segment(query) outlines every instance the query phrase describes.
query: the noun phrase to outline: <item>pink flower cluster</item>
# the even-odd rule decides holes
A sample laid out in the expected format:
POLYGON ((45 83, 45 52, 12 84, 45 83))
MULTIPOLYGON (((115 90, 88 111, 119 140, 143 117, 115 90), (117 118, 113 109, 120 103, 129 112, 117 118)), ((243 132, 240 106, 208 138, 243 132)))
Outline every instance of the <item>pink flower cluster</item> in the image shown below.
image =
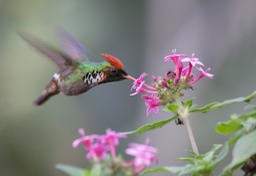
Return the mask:
POLYGON ((144 100, 145 98, 145 103, 147 107, 146 113, 148 117, 151 111, 154 111, 156 114, 159 113, 159 108, 157 107, 161 105, 161 101, 157 96, 158 92, 157 89, 149 85, 147 85, 143 79, 148 75, 144 72, 145 73, 142 73, 138 79, 136 79, 130 76, 127 77, 127 79, 134 81, 131 90, 135 90, 135 92, 129 95, 133 96, 136 95, 141 92, 144 93, 145 93, 142 97, 144 100), (148 95, 149 94, 151 95, 148 95))
MULTIPOLYGON (((97 162, 103 160, 106 156, 108 151, 109 152, 111 153, 112 158, 116 158, 116 153, 115 146, 119 145, 119 140, 120 138, 124 138, 128 137, 126 135, 122 133, 118 133, 110 129, 106 130, 106 134, 102 135, 95 134, 86 136, 84 130, 79 128, 79 132, 81 136, 81 138, 76 139, 73 143, 73 149, 77 147, 81 144, 83 144, 88 153, 87 152, 86 159, 93 159, 93 161, 97 162)), ((156 155, 157 151, 157 149, 151 146, 149 146, 149 142, 146 142, 146 144, 131 143, 127 149, 126 148, 126 153, 134 157, 133 159, 127 162, 122 164, 125 167, 131 167, 133 168, 133 172, 137 174, 150 165, 153 161, 157 161, 156 155)))
POLYGON ((174 100, 173 96, 181 95, 180 91, 185 89, 192 88, 192 85, 197 82, 204 77, 207 77, 212 79, 214 75, 209 73, 210 68, 203 70, 201 66, 205 65, 196 58, 194 53, 190 58, 185 54, 176 54, 176 49, 172 50, 172 54, 165 57, 164 60, 165 63, 173 60, 174 66, 174 71, 172 70, 168 71, 165 77, 151 77, 154 82, 149 85, 145 83, 144 79, 147 75, 146 73, 142 73, 139 78, 136 79, 130 76, 126 78, 133 80, 133 85, 131 89, 136 91, 130 95, 133 96, 139 93, 143 93, 142 97, 145 101, 147 108, 146 112, 147 116, 149 115, 152 110, 155 114, 159 113, 159 106, 164 105, 168 103, 172 103, 174 100), (196 77, 192 72, 193 67, 194 68, 199 71, 199 75, 196 77), (186 62, 189 65, 184 66, 186 62))
POLYGON ((193 84, 197 82, 205 76, 212 79, 214 75, 207 72, 211 71, 210 70, 210 68, 208 68, 205 70, 204 70, 200 67, 196 67, 196 65, 204 66, 205 65, 201 62, 200 62, 198 58, 196 58, 194 52, 191 57, 189 57, 185 54, 176 54, 176 49, 172 50, 172 55, 169 55, 164 58, 165 63, 169 61, 173 61, 175 67, 174 76, 175 74, 174 83, 177 85, 182 77, 184 78, 183 82, 187 85, 191 86, 193 84), (192 72, 191 72, 193 68, 195 68, 200 72, 199 77, 198 75, 196 79, 194 75, 192 72), (187 62, 190 64, 188 66, 184 67, 184 63, 187 62))
POLYGON ((126 149, 126 153, 130 155, 134 156, 134 159, 126 163, 126 166, 133 166, 134 168, 134 173, 138 173, 145 169, 148 166, 154 161, 157 162, 156 153, 157 153, 157 149, 153 147, 149 146, 149 142, 147 140, 146 144, 131 143, 129 146, 130 147, 126 149))
POLYGON ((75 148, 78 147, 79 144, 83 144, 85 148, 88 152, 86 156, 86 159, 92 159, 97 162, 106 157, 106 153, 109 151, 110 151, 113 158, 116 157, 116 153, 115 148, 119 143, 119 139, 122 138, 126 138, 126 135, 121 133, 117 133, 114 131, 113 131, 110 129, 107 130, 105 135, 99 135, 95 134, 86 136, 84 131, 83 129, 79 129, 79 132, 81 136, 81 138, 76 139, 73 143, 72 145, 74 149, 75 148))

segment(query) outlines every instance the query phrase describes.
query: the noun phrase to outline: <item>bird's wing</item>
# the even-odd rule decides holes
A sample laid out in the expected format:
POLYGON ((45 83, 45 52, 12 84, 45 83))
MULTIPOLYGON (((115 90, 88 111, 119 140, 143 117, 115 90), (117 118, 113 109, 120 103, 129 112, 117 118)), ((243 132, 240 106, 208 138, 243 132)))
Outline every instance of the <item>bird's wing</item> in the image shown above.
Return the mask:
POLYGON ((32 46, 38 51, 42 54, 47 57, 56 64, 56 66, 60 69, 58 70, 63 70, 72 65, 76 64, 76 61, 75 61, 71 58, 60 51, 57 50, 52 47, 49 46, 25 33, 17 32, 18 35, 32 46))
POLYGON ((69 33, 62 28, 59 28, 57 31, 60 44, 64 52, 74 60, 88 60, 87 54, 86 50, 82 44, 77 40, 69 33))

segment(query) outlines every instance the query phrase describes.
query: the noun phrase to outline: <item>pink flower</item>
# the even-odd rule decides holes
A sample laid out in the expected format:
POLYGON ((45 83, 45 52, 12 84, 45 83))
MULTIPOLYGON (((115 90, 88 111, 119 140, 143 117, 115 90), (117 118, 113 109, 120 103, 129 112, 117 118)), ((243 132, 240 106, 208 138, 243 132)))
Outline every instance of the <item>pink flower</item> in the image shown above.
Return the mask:
POLYGON ((124 138, 128 137, 126 135, 122 133, 118 133, 110 129, 107 129, 106 133, 107 134, 102 136, 102 140, 104 143, 108 143, 108 144, 110 148, 111 153, 113 158, 116 157, 115 146, 117 146, 119 143, 119 138, 124 138))
POLYGON ((184 54, 176 54, 176 49, 173 49, 172 51, 172 55, 169 55, 164 58, 164 61, 165 63, 171 60, 175 63, 173 64, 176 65, 180 59, 181 57, 185 57, 188 55, 184 54))
POLYGON ((131 143, 129 146, 130 147, 126 149, 126 153, 129 155, 135 156, 134 157, 134 159, 128 162, 127 165, 133 165, 134 167, 134 172, 137 173, 141 172, 144 169, 148 166, 154 161, 157 161, 156 152, 157 154, 157 149, 151 146, 150 147, 147 141, 146 144, 131 143))
POLYGON ((202 78, 205 76, 211 79, 212 79, 214 75, 207 72, 211 71, 210 70, 210 68, 208 68, 204 71, 201 67, 199 68, 196 67, 196 69, 200 71, 200 75, 194 80, 188 83, 191 85, 197 82, 202 78))
MULTIPOLYGON (((200 73, 199 78, 201 75, 201 77, 205 76, 211 79, 213 79, 214 75, 209 73, 208 73, 211 69, 212 68, 208 68, 204 71, 201 67, 199 69, 200 73)), ((197 69, 198 69, 198 68, 197 67, 197 69)))
POLYGON ((85 149, 88 153, 86 155, 86 159, 90 159, 91 158, 96 162, 102 159, 106 156, 106 152, 109 151, 110 147, 105 145, 101 138, 102 138, 101 136, 96 134, 88 135, 86 136, 84 131, 83 129, 79 129, 79 132, 81 136, 81 138, 76 139, 72 144, 73 148, 75 148, 79 146, 77 145, 83 144, 85 149))
POLYGON ((86 156, 87 159, 93 158, 95 160, 93 161, 98 161, 106 156, 106 153, 109 149, 105 146, 104 146, 102 142, 98 141, 100 140, 100 136, 95 134, 86 136, 84 131, 83 129, 79 129, 79 132, 82 137, 75 140, 72 145, 74 149, 75 148, 78 147, 79 144, 83 144, 85 148, 88 152, 86 156))
POLYGON ((189 70, 189 66, 187 66, 183 68, 182 71, 181 76, 184 76, 188 74, 189 70))
MULTIPOLYGON (((183 62, 185 62, 189 59, 183 59, 181 58, 188 56, 185 54, 176 54, 176 49, 175 49, 173 50, 172 51, 172 55, 166 56, 164 60, 165 60, 165 62, 172 60, 174 64, 175 68, 175 75, 174 84, 177 85, 179 83, 182 72, 183 66, 183 62)), ((197 58, 192 58, 194 59, 193 62, 193 64, 195 59, 195 62, 197 58)), ((172 77, 174 76, 173 74, 172 77)), ((194 56, 193 54, 192 56, 194 56)))
POLYGON ((157 77, 156 76, 152 76, 152 79, 154 82, 157 81, 157 77))
POLYGON ((142 86, 140 85, 144 83, 143 78, 147 76, 147 74, 145 72, 141 74, 140 77, 133 82, 133 86, 132 86, 131 90, 135 90, 138 88, 136 87, 142 86))
MULTIPOLYGON (((135 92, 129 95, 132 96, 133 96, 141 92, 146 94, 145 94, 141 97, 145 99, 145 103, 147 107, 147 112, 146 110, 147 115, 147 117, 152 110, 156 113, 160 112, 159 111, 158 106, 162 105, 161 104, 161 99, 160 101, 156 95, 158 92, 158 90, 152 86, 151 85, 147 85, 143 79, 143 78, 148 75, 146 73, 142 73, 138 79, 135 79, 132 87, 131 90, 135 89, 135 92), (149 94, 150 94, 153 96, 146 95, 149 94)), ((157 81, 157 79, 156 77, 152 77, 153 80, 157 81)), ((169 86, 166 84, 162 85, 165 86, 169 86)))
POLYGON ((182 71, 181 76, 184 76, 185 78, 184 82, 187 84, 190 84, 187 82, 191 81, 190 82, 194 80, 194 74, 191 72, 192 68, 190 63, 189 62, 189 66, 185 67, 182 71))
POLYGON ((183 62, 187 62, 191 63, 194 68, 196 64, 203 66, 205 65, 203 63, 199 61, 199 59, 194 57, 195 55, 195 53, 193 53, 191 57, 187 57, 182 59, 181 61, 183 62))
POLYGON ((171 89, 170 88, 167 83, 165 79, 163 79, 161 83, 161 86, 166 87, 167 89, 171 89))
POLYGON ((191 62, 189 62, 189 64, 187 72, 186 77, 184 82, 187 83, 189 79, 189 78, 193 77, 191 75, 191 73, 193 66, 191 62))
POLYGON ((98 135, 94 135, 86 136, 84 131, 85 130, 81 128, 78 130, 81 136, 82 137, 75 140, 74 141, 72 144, 73 148, 77 148, 81 143, 85 145, 84 146, 87 148, 91 148, 90 147, 93 143, 95 138, 96 140, 99 136, 98 135))
POLYGON ((157 89, 156 89, 153 87, 146 84, 144 80, 143 82, 143 78, 148 75, 145 72, 141 74, 139 78, 134 80, 133 85, 131 89, 131 90, 135 90, 135 92, 129 95, 132 96, 136 95, 141 92, 146 93, 157 93, 157 89))
POLYGON ((194 52, 191 57, 187 57, 182 59, 181 61, 184 62, 189 62, 188 70, 186 67, 187 74, 186 72, 186 77, 184 81, 186 83, 188 82, 189 78, 193 77, 191 75, 192 68, 195 67, 196 64, 203 66, 205 65, 203 63, 198 60, 200 59, 193 57, 195 56, 194 52))
POLYGON ((147 95, 142 95, 142 98, 146 99, 145 100, 145 104, 147 107, 146 114, 148 117, 151 111, 152 111, 156 114, 160 113, 159 112, 159 105, 160 107, 162 103, 161 100, 155 95, 157 94, 152 94, 151 96, 147 95))
POLYGON ((145 81, 143 81, 136 87, 132 89, 135 89, 135 92, 129 95, 132 96, 136 95, 141 92, 145 92, 145 89, 144 91, 143 87, 145 83, 145 81))
POLYGON ((88 152, 86 156, 86 159, 91 159, 92 157, 94 161, 97 162, 106 157, 106 154, 109 149, 107 146, 105 146, 102 142, 98 142, 94 144, 88 148, 88 152))
POLYGON ((175 67, 175 75, 176 73, 175 82, 174 80, 175 85, 179 83, 177 82, 179 82, 183 67, 183 63, 180 61, 179 60, 175 67))
POLYGON ((73 143, 73 147, 76 148, 79 144, 83 143, 86 151, 87 149, 86 159, 92 159, 97 162, 98 161, 105 158, 106 154, 110 151, 114 159, 116 156, 115 145, 116 147, 119 143, 119 139, 122 138, 126 138, 126 135, 122 133, 118 133, 108 128, 105 135, 98 135, 96 134, 85 136, 85 133, 83 129, 79 129, 79 132, 82 137, 78 139, 76 139, 73 143))

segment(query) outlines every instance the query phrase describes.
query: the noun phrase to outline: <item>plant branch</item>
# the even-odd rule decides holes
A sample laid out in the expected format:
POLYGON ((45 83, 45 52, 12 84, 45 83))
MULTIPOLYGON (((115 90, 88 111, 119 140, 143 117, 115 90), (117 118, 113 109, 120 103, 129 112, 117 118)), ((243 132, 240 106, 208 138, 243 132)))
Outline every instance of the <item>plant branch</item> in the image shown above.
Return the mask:
POLYGON ((185 124, 189 137, 190 142, 192 147, 193 152, 198 155, 199 155, 199 151, 196 143, 192 129, 190 125, 190 123, 188 117, 184 117, 186 118, 183 118, 185 124))

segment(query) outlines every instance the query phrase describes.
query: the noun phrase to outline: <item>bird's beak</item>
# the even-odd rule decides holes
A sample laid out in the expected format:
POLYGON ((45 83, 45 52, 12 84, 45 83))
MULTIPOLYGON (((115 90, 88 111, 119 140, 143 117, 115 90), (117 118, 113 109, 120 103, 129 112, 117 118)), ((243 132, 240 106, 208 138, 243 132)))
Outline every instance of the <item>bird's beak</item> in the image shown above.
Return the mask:
POLYGON ((129 75, 123 70, 121 70, 121 71, 123 78, 133 81, 137 80, 133 77, 129 75))
POLYGON ((121 69, 121 73, 124 77, 128 75, 125 70, 121 69))
POLYGON ((124 75, 124 79, 125 78, 129 80, 134 81, 137 80, 133 77, 129 75, 124 75))

